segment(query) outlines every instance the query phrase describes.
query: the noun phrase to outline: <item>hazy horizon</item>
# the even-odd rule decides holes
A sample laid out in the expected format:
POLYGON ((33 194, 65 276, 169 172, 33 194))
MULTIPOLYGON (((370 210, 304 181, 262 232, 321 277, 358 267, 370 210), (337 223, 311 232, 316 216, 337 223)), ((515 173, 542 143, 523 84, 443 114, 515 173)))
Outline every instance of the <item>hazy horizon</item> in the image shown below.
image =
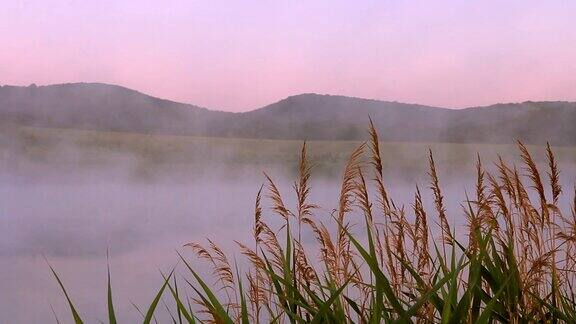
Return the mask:
POLYGON ((479 108, 487 107, 500 104, 519 104, 529 102, 576 102, 576 100, 563 100, 559 99, 541 100, 534 100, 529 98, 521 101, 513 102, 499 102, 487 103, 486 105, 476 106, 449 107, 443 106, 433 105, 423 102, 404 102, 392 99, 382 99, 339 94, 337 93, 330 93, 308 92, 288 94, 288 95, 274 99, 270 102, 264 104, 260 106, 250 107, 244 110, 224 110, 217 108, 198 105, 194 102, 181 101, 173 100, 168 98, 156 96, 138 89, 133 88, 120 84, 116 84, 101 82, 80 81, 78 82, 68 82, 58 83, 38 84, 33 82, 26 85, 6 84, 0 84, 0 87, 4 86, 11 87, 28 87, 33 86, 42 87, 59 86, 81 84, 98 84, 106 86, 119 87, 138 92, 138 93, 155 98, 198 107, 214 111, 224 111, 236 113, 248 112, 264 108, 292 97, 311 95, 321 96, 342 97, 363 100, 386 102, 406 104, 412 105, 425 106, 432 108, 458 110, 458 109, 479 108))
POLYGON ((500 102, 514 102, 554 100, 576 101, 576 95, 572 90, 576 84, 576 47, 576 24, 572 18, 576 3, 557 1, 488 1, 480 3, 453 1, 398 3, 387 1, 364 1, 360 2, 326 1, 280 3, 276 2, 205 2, 171 1, 162 5, 149 1, 80 2, 59 0, 48 2, 34 0, 24 2, 2 1, 0 36, 4 40, 0 57, 0 83, 25 86, 34 83, 39 85, 75 82, 97 82, 121 85, 153 96, 225 111, 247 111, 299 93, 322 93, 380 100, 414 103, 450 108, 482 106, 500 102))

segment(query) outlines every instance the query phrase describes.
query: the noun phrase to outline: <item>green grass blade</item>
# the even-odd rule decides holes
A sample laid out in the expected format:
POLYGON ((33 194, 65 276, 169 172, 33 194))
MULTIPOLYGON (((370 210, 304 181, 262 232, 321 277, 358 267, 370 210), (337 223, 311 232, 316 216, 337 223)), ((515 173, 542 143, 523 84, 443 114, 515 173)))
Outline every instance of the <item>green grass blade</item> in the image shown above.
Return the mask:
MULTIPOLYGON (((426 283, 417 271, 407 262, 401 258, 394 254, 395 256, 404 266, 410 273, 415 280, 421 290, 429 289, 426 283)), ((434 290, 429 297, 430 301, 439 312, 444 308, 444 301, 438 296, 437 291, 439 290, 434 290)), ((448 276, 443 277, 447 278, 448 276)))
POLYGON ((353 300, 346 296, 343 296, 345 300, 351 307, 358 316, 358 317, 360 320, 359 322, 363 323, 367 323, 367 321, 363 313, 360 309, 357 303, 353 300))
POLYGON ((239 289, 238 292, 240 296, 241 306, 241 323, 244 324, 249 324, 247 305, 243 289, 242 280, 240 276, 238 268, 236 263, 236 274, 238 282, 239 289))
POLYGON ((500 288, 488 303, 487 303, 478 320, 477 323, 482 324, 487 324, 491 322, 492 320, 492 312, 495 306, 499 301, 500 296, 504 293, 506 288, 507 288, 507 285, 511 278, 511 276, 508 276, 508 277, 504 283, 502 284, 500 288))
MULTIPOLYGON (((456 255, 455 248, 452 248, 451 251, 450 271, 449 280, 450 284, 447 297, 444 304, 444 308, 442 312, 442 319, 441 323, 445 324, 449 323, 452 318, 452 312, 456 305, 456 302, 458 290, 458 285, 457 281, 458 277, 458 273, 456 270, 456 260, 455 262, 456 255)), ((460 266, 463 261, 463 257, 459 262, 460 266)))
POLYGON ((429 302, 432 296, 435 295, 438 290, 450 280, 451 280, 451 276, 445 276, 445 277, 441 279, 428 291, 420 297, 412 307, 407 310, 407 314, 409 317, 413 317, 417 315, 418 311, 425 303, 429 302))
POLYGON ((50 264, 47 259, 45 259, 52 273, 56 279, 62 291, 63 292, 68 303, 75 323, 78 324, 82 324, 83 322, 81 318, 75 308, 63 284, 61 280, 58 275, 54 269, 50 264))
POLYGON ((50 302, 49 306, 50 304, 50 308, 57 324, 61 324, 60 323, 59 319, 54 309, 52 304, 50 302))
POLYGON ((180 316, 184 316, 184 317, 187 321, 190 324, 195 324, 195 321, 193 316, 191 313, 191 308, 190 310, 186 309, 186 308, 182 302, 178 294, 176 283, 176 279, 174 282, 175 284, 175 288, 173 288, 169 283, 168 286, 169 290, 170 290, 175 301, 177 306, 179 317, 179 321, 181 322, 182 321, 180 317, 180 316))
POLYGON ((107 301, 108 311, 109 323, 112 324, 116 324, 117 322, 114 309, 113 302, 112 294, 111 281, 110 271, 109 260, 109 253, 107 250, 107 256, 106 254, 107 260, 107 301))
POLYGON ((177 252, 183 262, 199 284, 214 308, 215 313, 223 323, 232 324, 235 322, 230 318, 228 314, 222 305, 214 294, 205 282, 201 278, 192 268, 190 265, 179 252, 177 252))
POLYGON ((162 300, 164 306, 169 315, 172 320, 172 322, 173 324, 177 324, 176 319, 173 315, 172 312, 164 300, 162 300))
POLYGON ((395 295, 389 281, 379 268, 377 260, 370 255, 352 235, 346 230, 346 233, 354 245, 368 265, 375 276, 380 288, 386 296, 394 310, 397 312, 403 321, 410 322, 410 319, 398 299, 395 295))
POLYGON ((134 302, 130 301, 131 304, 141 316, 143 318, 145 318, 145 314, 142 311, 134 302))
POLYGON ((352 278, 352 276, 350 276, 347 280, 339 289, 335 291, 327 301, 325 301, 316 314, 311 323, 323 323, 325 319, 324 317, 325 317, 330 310, 331 305, 337 300, 342 292, 347 286, 352 278))
MULTIPOLYGON (((180 324, 184 323, 182 321, 182 315, 180 307, 178 307, 179 295, 177 282, 176 275, 173 276, 174 284, 174 293, 175 299, 177 302, 177 311, 178 323, 180 324)), ((171 288, 170 286, 169 288, 171 288)), ((172 289, 171 290, 172 292, 172 289)))
POLYGON ((175 269, 172 269, 172 270, 168 276, 164 281, 163 285, 162 286, 156 295, 154 299, 150 305, 145 316, 143 323, 145 324, 149 324, 153 318, 154 313, 158 303, 159 302, 164 291, 169 282, 169 280, 173 274, 175 269))

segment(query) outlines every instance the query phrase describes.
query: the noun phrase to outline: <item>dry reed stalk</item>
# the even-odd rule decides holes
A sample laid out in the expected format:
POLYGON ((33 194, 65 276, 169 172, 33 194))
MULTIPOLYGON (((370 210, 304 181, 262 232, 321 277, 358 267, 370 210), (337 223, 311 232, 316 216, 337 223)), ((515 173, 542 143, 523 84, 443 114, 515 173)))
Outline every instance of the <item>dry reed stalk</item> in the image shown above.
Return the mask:
MULTIPOLYGON (((384 221, 382 233, 376 227, 376 240, 380 262, 380 266, 385 266, 384 257, 384 249, 388 257, 387 264, 392 264, 390 259, 392 256, 390 243, 387 237, 393 235, 390 228, 391 218, 391 203, 387 192, 384 185, 383 176, 383 168, 379 145, 379 137, 371 119, 369 119, 370 153, 370 163, 374 170, 374 180, 376 184, 376 188, 378 193, 377 198, 378 203, 383 214, 384 221), (380 239, 381 235, 385 236, 384 240, 380 239), (382 247, 382 241, 384 241, 384 247, 382 247)), ((389 268, 390 273, 394 271, 389 268)))
POLYGON ((194 298, 193 296, 192 300, 194 303, 200 307, 198 314, 205 315, 209 316, 209 317, 202 319, 202 323, 224 324, 223 323, 220 319, 219 320, 218 314, 201 299, 199 298, 194 298))
POLYGON ((281 195, 279 190, 271 178, 268 174, 264 173, 265 178, 267 179, 268 185, 268 189, 270 193, 268 197, 272 200, 273 204, 272 210, 274 211, 285 220, 287 224, 289 221, 289 217, 291 214, 289 210, 285 206, 281 195))
POLYGON ((385 215, 389 214, 390 206, 389 196, 385 188, 383 178, 383 170, 382 159, 380 154, 379 141, 378 134, 375 128, 371 119, 370 120, 370 126, 369 130, 370 138, 370 148, 371 156, 370 163, 373 167, 375 176, 374 181, 376 182, 378 194, 378 201, 385 215))
POLYGON ((241 254, 245 256, 252 265, 254 269, 259 269, 257 270, 265 271, 266 269, 266 264, 265 260, 260 257, 256 251, 249 248, 245 245, 240 242, 236 241, 235 242, 238 246, 240 249, 241 254))
POLYGON ((417 240, 415 243, 415 248, 417 248, 417 269, 420 275, 429 282, 431 273, 431 257, 429 253, 429 229, 427 215, 423 206, 421 193, 419 188, 417 185, 413 207, 415 215, 415 231, 417 236, 417 240))
POLYGON ((262 185, 259 190, 257 194, 255 202, 254 217, 253 235, 255 243, 256 249, 257 252, 258 250, 258 245, 261 241, 261 240, 260 236, 263 230, 262 215, 261 198, 261 194, 263 189, 263 185, 262 185))
MULTIPOLYGON (((490 192, 487 193, 488 187, 486 184, 486 173, 483 168, 481 159, 479 154, 477 154, 476 172, 477 176, 476 187, 476 201, 472 203, 477 205, 477 216, 479 220, 481 229, 499 232, 499 226, 497 218, 490 205, 493 203, 494 195, 490 192)), ((505 202, 501 193, 500 203, 505 202)))
POLYGON ((236 241, 236 243, 240 249, 240 253, 246 257, 252 266, 252 270, 246 275, 249 282, 249 294, 248 294, 252 310, 252 317, 255 323, 260 322, 260 317, 262 306, 266 306, 267 310, 271 308, 269 297, 272 291, 270 287, 271 285, 266 274, 266 262, 258 254, 258 250, 252 250, 240 242, 236 241))
POLYGON ((234 275, 233 274, 232 268, 225 254, 212 240, 208 239, 207 240, 209 243, 210 247, 213 252, 213 258, 219 265, 217 269, 217 274, 220 279, 225 282, 228 287, 233 290, 235 289, 234 275))
POLYGON ((519 202, 518 201, 515 187, 514 182, 512 178, 513 171, 506 164, 500 155, 498 155, 498 163, 495 164, 499 172, 499 178, 503 185, 503 188, 511 202, 512 202, 518 207, 519 202))
MULTIPOLYGON (((526 236, 526 243, 533 243, 537 245, 537 250, 541 252, 541 246, 538 234, 541 220, 538 212, 531 203, 528 193, 521 180, 518 172, 515 167, 513 173, 513 177, 519 204, 518 211, 521 217, 523 235, 524 233, 526 236)), ((532 244, 529 244, 530 249, 524 249, 527 251, 532 252, 532 244)))
MULTIPOLYGON (((357 179, 355 182, 355 187, 354 191, 356 199, 356 204, 363 213, 365 217, 367 225, 370 231, 371 238, 373 242, 379 241, 379 239, 376 235, 378 234, 372 212, 372 205, 369 198, 367 185, 363 173, 359 167, 357 175, 357 179)), ((400 255, 402 259, 405 259, 403 243, 403 237, 393 237, 393 245, 395 245, 395 251, 400 255)), ((400 290, 403 281, 401 278, 401 273, 395 271, 393 275, 391 276, 390 281, 396 292, 400 290)), ((376 248, 379 249, 380 244, 375 244, 376 248)), ((375 251, 379 254, 382 254, 382 251, 375 251)), ((398 227, 402 227, 402 224, 397 224, 398 227)), ((387 246, 390 242, 386 242, 387 246)), ((396 268, 396 265, 391 266, 396 268)))
POLYGON ((482 162, 479 153, 477 153, 476 172, 477 177, 476 186, 476 201, 479 205, 483 204, 486 200, 486 196, 485 191, 486 191, 485 178, 485 172, 482 166, 482 162))
MULTIPOLYGON (((396 241, 394 245, 398 252, 398 256, 402 259, 409 263, 408 252, 409 247, 407 243, 407 237, 411 237, 409 233, 413 231, 412 226, 408 221, 406 217, 406 213, 403 205, 400 209, 395 209, 395 213, 397 214, 396 220, 393 224, 396 228, 397 237, 395 235, 396 241)), ((414 286, 412 281, 407 281, 410 277, 406 276, 407 269, 403 262, 400 265, 400 278, 402 283, 410 287, 414 286)), ((410 242, 412 246, 417 242, 413 240, 410 242)), ((415 233, 411 236, 414 237, 415 233)))
POLYGON ((558 168, 554 154, 548 142, 546 148, 547 161, 549 170, 547 171, 552 195, 552 203, 546 206, 551 212, 551 216, 548 218, 547 231, 548 250, 552 252, 550 266, 550 270, 552 274, 553 278, 557 278, 558 274, 557 263, 557 248, 558 244, 557 239, 557 233, 560 228, 557 221, 557 218, 562 219, 561 213, 557 205, 562 189, 559 179, 560 179, 560 172, 558 168))
POLYGON ((279 242, 276 234, 267 224, 263 222, 262 225, 262 238, 263 238, 262 242, 266 250, 272 257, 271 263, 279 269, 283 269, 284 264, 283 259, 284 261, 283 250, 279 242))
POLYGON ((271 289, 268 289, 261 283, 266 282, 267 277, 257 270, 253 272, 248 272, 246 276, 249 283, 249 290, 248 295, 251 305, 252 310, 251 317, 256 323, 260 322, 260 315, 262 306, 266 307, 267 310, 271 310, 270 298, 269 297, 271 293, 271 289))
POLYGON ((574 185, 574 190, 573 188, 574 193, 573 194, 572 211, 572 214, 575 218, 576 216, 576 185, 574 185))
MULTIPOLYGON (((262 297, 260 284, 262 283, 261 277, 263 277, 261 271, 264 271, 264 262, 254 263, 261 260, 258 255, 259 247, 259 243, 262 241, 260 237, 263 230, 261 198, 263 185, 261 185, 257 193, 254 209, 254 220, 253 233, 255 248, 252 263, 255 267, 255 274, 254 278, 248 278, 250 285, 250 294, 249 294, 256 324, 260 323, 260 314, 262 297)), ((267 300, 263 301, 267 303, 267 300)))
POLYGON ((481 230, 482 222, 480 218, 479 213, 474 213, 472 206, 472 202, 469 200, 467 192, 466 194, 467 200, 465 201, 466 205, 462 205, 463 212, 466 216, 467 220, 468 232, 468 250, 465 252, 471 255, 475 255, 479 249, 480 239, 479 235, 481 230))
POLYGON ((546 199, 544 187, 537 167, 533 159, 528 150, 524 145, 524 144, 519 141, 518 140, 517 144, 521 153, 521 157, 525 165, 528 172, 528 176, 531 180, 533 184, 533 188, 537 191, 540 201, 541 213, 541 225, 542 227, 547 220, 548 216, 548 212, 546 199))
POLYGON ((324 224, 320 223, 319 227, 315 224, 311 226, 316 236, 316 240, 320 246, 321 259, 326 266, 326 270, 331 279, 332 280, 337 281, 341 276, 340 269, 338 263, 339 257, 337 248, 332 239, 330 235, 329 231, 324 224))
MULTIPOLYGON (((419 186, 416 185, 414 197, 414 202, 412 206, 415 217, 413 228, 414 235, 413 244, 414 253, 416 258, 415 262, 413 262, 414 267, 426 285, 425 290, 431 289, 432 285, 433 270, 432 259, 430 252, 430 231, 428 223, 428 217, 423 205, 421 192, 419 186)), ((426 302, 418 313, 419 317, 416 321, 418 323, 430 323, 432 318, 434 318, 434 306, 430 302, 426 302)), ((416 290, 411 293, 415 294, 416 290)))
MULTIPOLYGON (((525 225, 523 230, 527 233, 528 243, 528 247, 522 250, 524 259, 528 261, 525 277, 525 287, 534 294, 539 295, 546 292, 548 283, 541 278, 549 278, 545 275, 555 273, 556 255, 555 231, 553 221, 550 217, 549 208, 547 203, 544 189, 539 172, 533 159, 526 148, 522 143, 518 142, 521 156, 527 171, 527 176, 531 181, 540 201, 540 212, 537 211, 530 202, 527 192, 519 179, 516 170, 514 176, 525 225)), ((553 177, 558 176, 553 155, 549 147, 547 151, 549 160, 549 164, 552 169, 553 177)), ((551 183, 553 190, 558 190, 557 183, 551 183)), ((528 300, 527 303, 534 303, 534 301, 528 300)))
POLYGON ((381 229, 377 226, 382 224, 375 224, 375 237, 376 239, 374 243, 375 243, 377 252, 378 262, 381 267, 385 267, 385 256, 384 254, 385 248, 382 243, 383 241, 382 236, 386 236, 388 234, 383 234, 386 229, 386 225, 383 225, 384 228, 381 229))
POLYGON ((549 143, 547 143, 546 149, 547 153, 547 157, 549 169, 548 174, 550 182, 553 201, 554 204, 557 204, 558 199, 562 192, 562 188, 559 181, 560 177, 560 173, 557 165, 556 160, 549 143))
POLYGON ((227 301, 226 306, 234 312, 238 313, 238 304, 237 300, 232 301, 232 296, 236 297, 236 291, 234 277, 232 270, 225 253, 211 240, 207 238, 212 254, 208 249, 204 248, 201 244, 193 242, 184 245, 192 248, 192 249, 200 259, 208 260, 212 267, 212 274, 220 285, 220 290, 222 290, 226 293, 227 301))
MULTIPOLYGON (((270 177, 265 174, 273 211, 285 220, 289 237, 289 217, 294 216, 298 221, 298 239, 293 239, 292 267, 295 271, 293 286, 297 291, 313 291, 326 298, 323 277, 332 285, 338 286, 349 280, 350 284, 343 292, 346 298, 351 297, 362 312, 370 312, 374 298, 374 275, 363 277, 362 270, 366 266, 349 239, 351 223, 345 218, 353 211, 362 212, 378 254, 378 261, 387 277, 398 300, 408 305, 434 285, 437 273, 442 269, 442 256, 446 262, 446 244, 457 250, 449 223, 433 155, 429 149, 429 175, 439 227, 442 232, 443 251, 435 257, 431 257, 429 220, 423 205, 420 189, 417 185, 413 203, 414 223, 409 222, 403 206, 397 208, 384 186, 378 135, 371 121, 369 158, 373 173, 378 204, 376 210, 381 209, 384 217, 384 225, 375 221, 368 184, 363 171, 364 143, 354 150, 347 162, 340 189, 339 204, 335 217, 338 228, 334 241, 328 228, 321 222, 314 222, 312 210, 318 206, 308 203, 311 168, 307 158, 306 143, 302 145, 297 182, 293 183, 297 198, 297 215, 292 214, 285 206, 280 192, 270 177), (313 233, 327 274, 319 276, 301 240, 301 223, 308 224, 313 233), (423 288, 407 270, 406 264, 415 269, 427 287, 423 288)), ((547 204, 544 186, 535 162, 524 145, 518 141, 520 153, 531 187, 527 189, 516 167, 509 167, 499 155, 496 165, 497 172, 493 175, 483 170, 481 158, 477 154, 476 171, 475 198, 469 199, 468 192, 462 206, 468 221, 468 247, 463 253, 470 258, 479 253, 481 238, 491 234, 495 235, 493 244, 485 248, 490 257, 495 254, 499 261, 510 267, 515 266, 519 274, 517 302, 506 306, 510 321, 520 321, 520 313, 528 313, 541 318, 547 318, 538 295, 558 303, 562 302, 551 286, 570 293, 576 279, 576 204, 576 187, 571 217, 564 217, 556 205, 562 192, 557 162, 549 144, 546 149, 552 204, 547 204), (534 197, 533 188, 541 204, 535 207, 530 198, 534 197), (508 251, 512 251, 515 260, 509 260, 508 251)), ((273 267, 283 273, 285 265, 284 252, 277 235, 263 220, 261 201, 262 186, 257 194, 254 209, 254 250, 237 241, 240 252, 249 262, 252 269, 245 274, 249 284, 250 320, 260 322, 261 309, 265 309, 280 322, 290 319, 283 305, 289 298, 285 291, 281 296, 275 291, 264 257, 270 259, 273 267)), ((209 239, 209 249, 195 243, 189 243, 198 257, 211 263, 214 275, 229 297, 226 306, 235 314, 235 320, 240 321, 238 302, 230 299, 232 292, 237 299, 235 279, 225 253, 209 239)), ((416 322, 423 323, 438 320, 439 315, 429 300, 417 311, 416 322)), ((347 321, 362 321, 354 316, 343 297, 338 297, 347 321)), ((467 272, 458 272, 456 288, 459 293, 467 283, 467 272)), ((218 319, 201 300, 197 300, 202 312, 212 316, 212 322, 218 319)), ((296 314, 308 320, 312 314, 300 306, 296 314)), ((489 294, 491 288, 484 279, 479 285, 489 294)), ((305 303, 314 304, 316 300, 303 293, 305 303)), ((390 308, 385 298, 385 307, 390 308)))
POLYGON ((294 252, 296 265, 296 272, 300 273, 301 277, 305 282, 301 284, 305 284, 309 288, 312 282, 313 281, 317 281, 318 277, 314 268, 310 264, 306 255, 305 249, 303 247, 300 242, 296 241, 295 244, 295 248, 294 252))
POLYGON ((442 242, 444 257, 446 260, 446 244, 453 245, 453 241, 452 232, 446 215, 446 211, 444 206, 442 193, 440 188, 439 181, 432 152, 429 148, 429 170, 428 174, 430 178, 431 184, 430 189, 432 189, 434 196, 434 202, 435 208, 437 212, 440 223, 439 225, 442 233, 442 242))
MULTIPOLYGON (((566 247, 564 255, 565 257, 565 266, 566 272, 574 273, 576 270, 576 259, 574 256, 573 250, 575 249, 576 243, 576 185, 574 185, 573 192, 573 199, 571 209, 571 218, 565 220, 565 224, 564 228, 561 232, 557 234, 558 237, 566 247)), ((574 287, 574 281, 576 276, 572 276, 572 278, 566 278, 567 283, 574 287)))
MULTIPOLYGON (((382 232, 375 225, 373 231, 376 235, 374 240, 380 261, 380 265, 386 268, 392 279, 396 292, 400 290, 405 278, 405 266, 394 255, 395 253, 399 255, 401 259, 408 261, 406 257, 406 233, 409 227, 404 211, 396 208, 385 187, 383 179, 383 168, 379 145, 379 139, 378 134, 371 119, 369 131, 370 139, 370 163, 374 171, 374 181, 376 185, 378 205, 382 211, 384 220, 382 232)), ((416 244, 413 240, 412 245, 416 244)))
POLYGON ((339 225, 344 223, 345 214, 351 211, 354 190, 356 185, 355 181, 362 164, 362 157, 364 150, 365 144, 363 143, 354 150, 348 159, 342 179, 342 182, 339 199, 338 220, 339 225))
MULTIPOLYGON (((492 175, 488 174, 488 178, 491 188, 491 195, 493 204, 495 204, 501 215, 504 220, 505 228, 504 234, 502 233, 501 228, 496 220, 495 225, 495 234, 500 240, 504 240, 505 237, 511 239, 514 235, 515 225, 513 219, 513 215, 509 209, 503 192, 502 187, 498 182, 492 175)), ((487 207, 491 210, 493 208, 487 207)))
POLYGON ((311 222, 312 210, 318 207, 317 205, 308 203, 307 200, 310 192, 309 181, 312 168, 307 159, 306 142, 304 142, 301 150, 301 154, 299 164, 298 182, 293 185, 296 192, 298 204, 297 212, 298 224, 298 241, 301 241, 301 224, 304 223, 311 222))
POLYGON ((306 142, 304 142, 302 146, 299 164, 298 181, 294 183, 294 188, 297 198, 297 212, 298 232, 297 241, 295 245, 294 260, 296 264, 297 270, 294 277, 295 282, 299 282, 303 279, 308 287, 310 284, 310 278, 314 273, 313 269, 309 266, 304 252, 301 245, 302 235, 302 223, 313 223, 312 216, 312 210, 318 207, 314 204, 307 203, 307 201, 310 191, 309 182, 312 168, 307 158, 306 142))
MULTIPOLYGON (((334 272, 340 274, 346 274, 349 272, 348 265, 351 257, 350 252, 350 244, 347 232, 349 225, 345 220, 345 215, 352 210, 352 206, 358 173, 363 163, 362 158, 365 146, 365 142, 356 148, 352 153, 349 158, 344 171, 339 198, 339 204, 337 220, 338 224, 338 235, 336 247, 336 268, 334 272)), ((341 283, 341 276, 335 278, 337 283, 341 283)))
POLYGON ((368 224, 372 226, 374 225, 374 222, 372 212, 372 206, 370 202, 368 194, 368 190, 364 176, 362 170, 358 167, 357 174, 357 180, 355 181, 354 192, 356 199, 356 204, 368 219, 368 224))

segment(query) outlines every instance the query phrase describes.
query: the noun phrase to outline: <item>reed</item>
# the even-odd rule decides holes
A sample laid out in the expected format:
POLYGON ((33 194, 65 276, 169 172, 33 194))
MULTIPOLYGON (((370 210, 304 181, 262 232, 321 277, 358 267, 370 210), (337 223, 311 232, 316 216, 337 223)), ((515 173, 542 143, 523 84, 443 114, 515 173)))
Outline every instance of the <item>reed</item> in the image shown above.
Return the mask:
MULTIPOLYGON (((474 194, 462 203, 463 215, 468 223, 464 238, 459 242, 456 228, 451 227, 433 152, 428 153, 430 195, 434 203, 433 213, 425 210, 422 190, 417 185, 410 208, 395 204, 385 184, 378 134, 370 120, 369 141, 361 144, 351 153, 343 173, 337 209, 329 215, 322 215, 320 208, 309 200, 312 165, 308 160, 306 143, 302 146, 298 177, 294 183, 297 205, 292 210, 286 206, 282 195, 271 177, 265 174, 266 185, 259 190, 255 201, 253 239, 250 243, 236 242, 241 255, 246 258, 247 269, 242 273, 217 244, 209 239, 204 245, 195 242, 186 244, 200 260, 208 263, 212 269, 212 280, 207 281, 193 269, 191 261, 179 254, 182 264, 179 271, 185 283, 178 285, 174 273, 169 273, 145 314, 144 323, 150 322, 160 298, 168 289, 178 314, 169 314, 174 322, 251 323, 271 322, 284 323, 376 323, 479 323, 576 322, 576 301, 574 290, 576 275, 576 196, 570 210, 562 211, 559 204, 563 189, 560 184, 560 173, 551 146, 546 147, 547 164, 546 179, 527 148, 518 141, 522 166, 509 165, 500 157, 495 163, 495 172, 486 172, 479 155, 476 166, 474 194), (315 244, 304 244, 301 234, 307 230, 314 235, 315 244), (272 207, 270 213, 261 206, 265 188, 272 207), (279 215, 284 226, 273 229, 267 221, 279 215), (186 291, 185 299, 178 291, 186 291)), ((54 270, 55 276, 69 302, 73 318, 79 324, 83 320, 69 299, 62 282, 54 270)), ((115 324, 111 287, 109 283, 109 319, 115 324)))

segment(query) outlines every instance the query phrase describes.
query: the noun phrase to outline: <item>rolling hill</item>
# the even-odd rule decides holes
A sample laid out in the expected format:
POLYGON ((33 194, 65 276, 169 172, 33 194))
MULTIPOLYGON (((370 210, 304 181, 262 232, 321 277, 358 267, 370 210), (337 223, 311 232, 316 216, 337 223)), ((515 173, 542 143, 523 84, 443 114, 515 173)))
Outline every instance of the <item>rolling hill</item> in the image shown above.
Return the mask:
POLYGON ((354 140, 365 139, 368 116, 372 118, 384 141, 479 143, 510 143, 518 139, 530 144, 542 144, 548 141, 554 145, 576 146, 576 102, 529 102, 478 107, 456 110, 419 105, 329 95, 307 94, 296 95, 253 111, 241 113, 215 111, 200 107, 156 98, 124 87, 95 83, 73 83, 60 85, 20 87, 14 86, 0 86, 0 123, 40 127, 64 128, 199 136, 279 139, 336 140, 354 140))

